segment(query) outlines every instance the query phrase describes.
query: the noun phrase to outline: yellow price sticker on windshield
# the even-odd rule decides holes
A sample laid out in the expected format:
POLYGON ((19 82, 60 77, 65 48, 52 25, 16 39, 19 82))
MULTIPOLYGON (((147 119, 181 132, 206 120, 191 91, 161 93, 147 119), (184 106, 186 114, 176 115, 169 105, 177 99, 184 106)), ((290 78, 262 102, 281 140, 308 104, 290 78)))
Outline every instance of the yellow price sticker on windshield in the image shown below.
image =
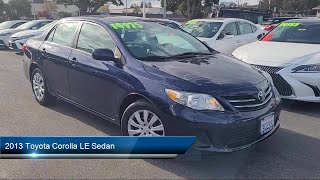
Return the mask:
POLYGON ((283 27, 296 27, 300 25, 302 23, 292 22, 284 22, 286 23, 282 23, 278 26, 283 27))
POLYGON ((185 23, 187 25, 193 25, 198 23, 199 22, 195 20, 191 20, 185 23))
POLYGON ((143 25, 139 24, 141 23, 135 22, 125 22, 123 23, 116 23, 110 24, 113 29, 143 29, 143 25))

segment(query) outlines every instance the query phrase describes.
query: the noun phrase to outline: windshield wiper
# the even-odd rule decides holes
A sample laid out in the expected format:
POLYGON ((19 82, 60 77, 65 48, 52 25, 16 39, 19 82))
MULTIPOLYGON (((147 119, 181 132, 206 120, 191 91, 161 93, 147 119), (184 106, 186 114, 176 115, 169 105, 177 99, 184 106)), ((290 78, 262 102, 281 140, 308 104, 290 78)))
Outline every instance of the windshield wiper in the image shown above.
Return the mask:
POLYGON ((167 59, 169 57, 165 56, 146 56, 148 57, 137 58, 144 61, 162 61, 167 59))
POLYGON ((211 53, 207 53, 195 52, 188 52, 186 53, 179 54, 177 55, 171 56, 168 58, 181 58, 188 57, 192 57, 200 55, 213 55, 211 53))

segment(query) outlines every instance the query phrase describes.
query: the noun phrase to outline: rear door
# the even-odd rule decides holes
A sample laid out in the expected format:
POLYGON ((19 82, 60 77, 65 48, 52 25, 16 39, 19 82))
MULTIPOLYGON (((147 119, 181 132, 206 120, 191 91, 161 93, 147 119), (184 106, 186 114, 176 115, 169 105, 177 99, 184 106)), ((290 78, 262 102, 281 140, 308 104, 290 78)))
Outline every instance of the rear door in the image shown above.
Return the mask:
POLYGON ((41 46, 39 50, 41 54, 43 72, 48 83, 50 92, 63 96, 68 98, 70 95, 70 91, 68 79, 68 68, 69 58, 72 51, 72 46, 76 33, 79 23, 77 22, 65 22, 56 26, 50 33, 47 38, 41 46))

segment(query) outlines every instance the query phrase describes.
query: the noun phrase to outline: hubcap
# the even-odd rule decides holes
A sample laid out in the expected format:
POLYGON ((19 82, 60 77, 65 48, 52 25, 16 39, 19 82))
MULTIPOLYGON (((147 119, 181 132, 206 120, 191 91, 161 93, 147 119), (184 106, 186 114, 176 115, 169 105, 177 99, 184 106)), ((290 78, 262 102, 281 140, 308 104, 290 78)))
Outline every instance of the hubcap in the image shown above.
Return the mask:
POLYGON ((128 132, 129 136, 164 136, 165 134, 164 126, 163 126, 162 122, 158 116, 151 112, 147 110, 139 110, 132 114, 128 122, 128 132))
POLYGON ((44 80, 41 74, 40 73, 36 73, 33 77, 33 90, 34 94, 37 99, 37 100, 41 101, 44 97, 44 80))

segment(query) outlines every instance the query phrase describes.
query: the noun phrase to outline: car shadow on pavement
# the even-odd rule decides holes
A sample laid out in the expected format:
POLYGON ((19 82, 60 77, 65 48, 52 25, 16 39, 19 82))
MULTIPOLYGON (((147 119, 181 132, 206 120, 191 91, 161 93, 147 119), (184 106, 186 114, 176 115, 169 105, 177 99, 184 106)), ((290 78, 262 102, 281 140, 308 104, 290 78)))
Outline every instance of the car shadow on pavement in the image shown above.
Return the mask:
POLYGON ((303 102, 299 101, 289 100, 283 100, 282 104, 282 108, 284 111, 291 112, 304 115, 313 117, 318 118, 320 118, 320 103, 303 102))
POLYGON ((104 133, 108 136, 117 136, 121 135, 120 127, 111 122, 100 117, 90 113, 75 106, 61 100, 57 100, 56 104, 49 107, 50 109, 55 111, 78 120, 85 124, 90 126, 104 133))
POLYGON ((232 179, 259 179, 263 178, 282 179, 298 178, 303 179, 320 177, 320 163, 319 165, 320 155, 319 151, 320 147, 320 140, 284 129, 280 129, 272 137, 262 142, 247 149, 231 153, 217 153, 207 152, 182 155, 178 158, 174 160, 145 160, 149 163, 163 169, 180 177, 188 179, 219 179, 223 178, 232 179))

